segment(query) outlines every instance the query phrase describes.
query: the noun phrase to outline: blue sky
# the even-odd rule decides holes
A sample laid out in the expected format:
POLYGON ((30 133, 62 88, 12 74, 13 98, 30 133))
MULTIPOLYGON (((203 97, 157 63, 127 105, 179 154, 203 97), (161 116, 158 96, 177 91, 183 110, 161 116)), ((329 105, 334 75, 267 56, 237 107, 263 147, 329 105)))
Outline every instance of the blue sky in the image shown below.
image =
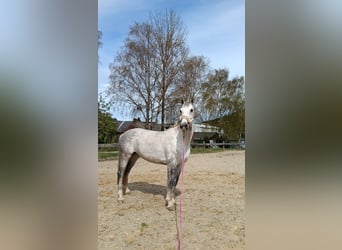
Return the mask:
MULTIPOLYGON (((103 45, 99 52, 99 58, 101 63, 98 66, 98 90, 100 94, 107 88, 109 71, 108 66, 113 60, 128 34, 129 28, 135 22, 142 22, 148 20, 150 12, 168 9, 172 9, 180 16, 184 23, 188 32, 187 41, 190 51, 190 55, 203 56, 208 57, 211 68, 227 68, 230 73, 230 77, 245 75, 245 3, 241 0, 163 0, 98 0, 98 29, 103 32, 102 41, 103 45)), ((129 119, 118 114, 114 114, 115 117, 121 119, 129 119)))

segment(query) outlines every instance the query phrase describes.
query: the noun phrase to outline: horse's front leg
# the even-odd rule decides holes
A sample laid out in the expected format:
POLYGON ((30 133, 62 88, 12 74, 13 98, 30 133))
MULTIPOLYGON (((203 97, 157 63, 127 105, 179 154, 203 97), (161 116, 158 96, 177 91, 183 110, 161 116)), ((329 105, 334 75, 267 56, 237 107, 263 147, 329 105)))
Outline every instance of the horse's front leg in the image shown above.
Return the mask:
POLYGON ((171 164, 167 166, 167 188, 166 201, 166 205, 168 210, 174 210, 175 208, 176 201, 175 200, 175 193, 176 185, 177 185, 180 173, 180 167, 179 165, 175 165, 171 164))

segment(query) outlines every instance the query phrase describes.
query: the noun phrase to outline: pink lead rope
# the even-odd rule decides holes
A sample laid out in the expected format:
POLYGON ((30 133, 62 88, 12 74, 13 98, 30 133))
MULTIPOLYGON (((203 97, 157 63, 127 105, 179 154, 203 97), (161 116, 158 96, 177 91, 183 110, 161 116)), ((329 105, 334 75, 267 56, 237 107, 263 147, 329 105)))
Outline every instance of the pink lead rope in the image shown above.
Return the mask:
POLYGON ((184 163, 184 134, 183 137, 182 149, 181 166, 181 172, 180 189, 181 187, 180 194, 180 200, 179 209, 180 213, 179 217, 180 227, 179 225, 178 243, 178 250, 181 250, 181 246, 182 232, 182 201, 183 185, 183 181, 184 163))

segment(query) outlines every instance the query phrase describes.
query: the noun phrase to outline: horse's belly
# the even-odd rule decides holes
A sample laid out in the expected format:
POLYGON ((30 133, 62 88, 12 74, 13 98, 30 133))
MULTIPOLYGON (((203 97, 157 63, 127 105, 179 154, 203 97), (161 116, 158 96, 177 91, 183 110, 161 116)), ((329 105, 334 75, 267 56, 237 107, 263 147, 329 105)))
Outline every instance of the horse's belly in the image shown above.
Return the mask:
POLYGON ((166 165, 167 164, 167 160, 164 158, 156 158, 152 156, 152 157, 148 155, 141 155, 141 157, 145 160, 153 163, 162 164, 166 165))
POLYGON ((184 157, 184 161, 187 161, 189 159, 190 155, 190 147, 185 153, 184 157))
POLYGON ((137 150, 136 150, 139 156, 146 160, 154 163, 163 164, 167 164, 168 161, 167 156, 167 155, 163 149, 159 146, 159 149, 158 147, 144 146, 146 147, 141 147, 137 150))

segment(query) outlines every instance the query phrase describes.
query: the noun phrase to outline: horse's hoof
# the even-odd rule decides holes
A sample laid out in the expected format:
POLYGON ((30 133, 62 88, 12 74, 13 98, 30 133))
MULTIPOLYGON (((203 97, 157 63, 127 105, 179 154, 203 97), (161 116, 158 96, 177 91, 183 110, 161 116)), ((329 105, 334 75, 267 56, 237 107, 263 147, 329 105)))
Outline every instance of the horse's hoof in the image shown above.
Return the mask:
POLYGON ((175 206, 171 206, 166 208, 169 210, 170 211, 175 211, 175 206))
POLYGON ((167 206, 167 209, 170 211, 175 211, 176 207, 174 204, 173 205, 167 206))
POLYGON ((123 193, 125 194, 129 194, 131 192, 130 189, 126 188, 125 192, 123 193))

